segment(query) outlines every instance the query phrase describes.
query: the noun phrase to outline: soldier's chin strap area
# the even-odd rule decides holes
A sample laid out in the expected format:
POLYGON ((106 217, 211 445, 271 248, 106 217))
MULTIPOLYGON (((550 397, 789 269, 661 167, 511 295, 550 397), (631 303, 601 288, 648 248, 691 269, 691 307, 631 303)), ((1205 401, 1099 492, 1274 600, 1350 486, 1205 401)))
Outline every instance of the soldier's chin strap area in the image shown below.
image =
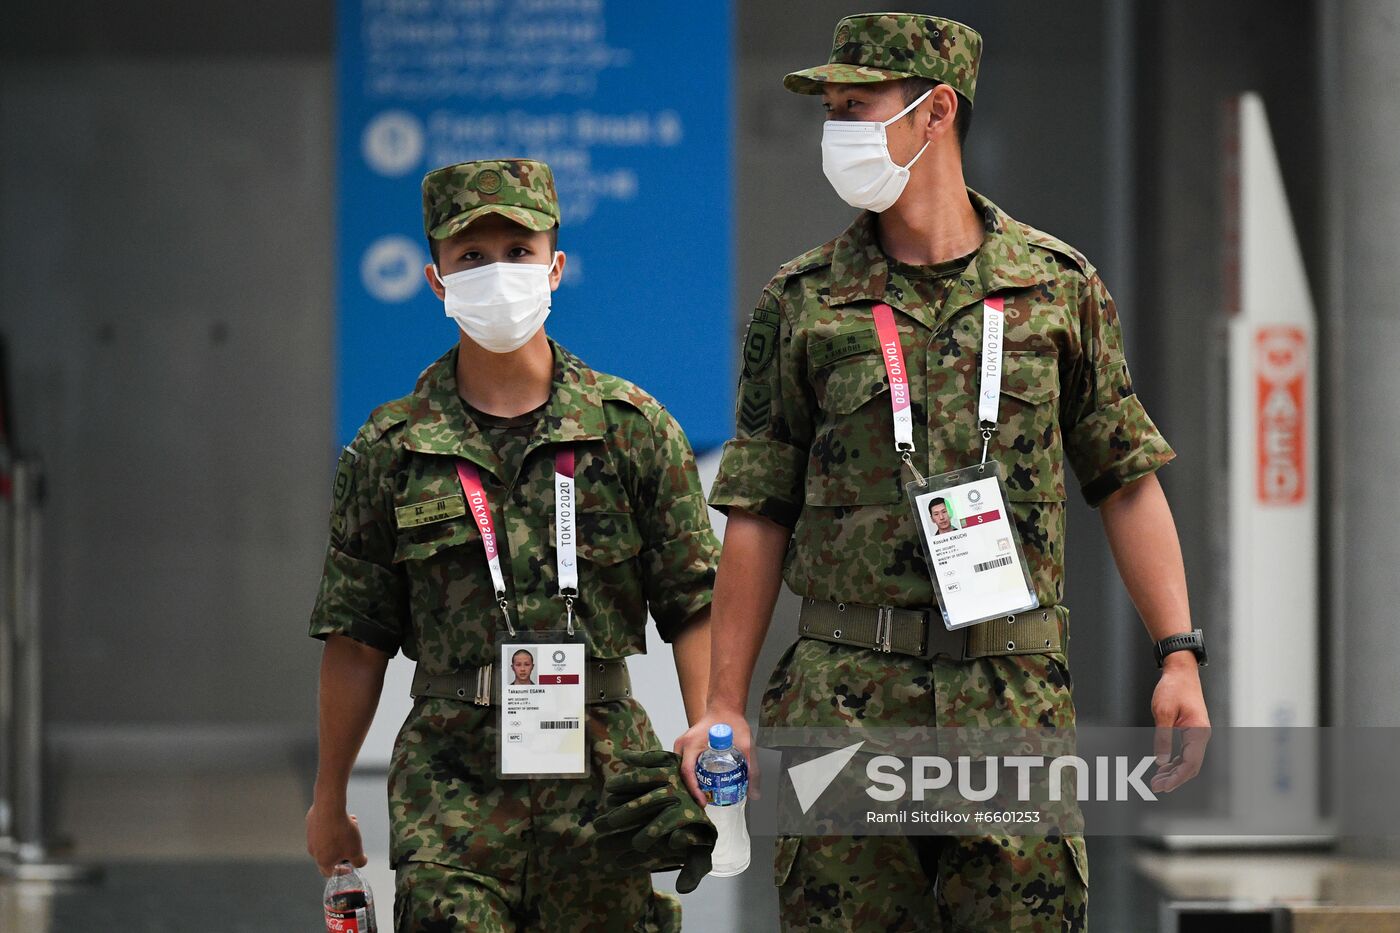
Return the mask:
MULTIPOLYGON (((578 587, 575 473, 575 453, 571 447, 561 447, 555 453, 555 544, 556 574, 560 597, 564 600, 567 633, 574 636, 574 604, 579 592, 578 587)), ((501 564, 499 543, 491 513, 489 498, 482 483, 478 467, 468 460, 462 459, 457 462, 457 471, 469 511, 480 533, 493 585, 496 601, 502 613, 507 631, 512 637, 517 634, 511 619, 508 597, 501 564)))
MULTIPOLYGON (((908 373, 891 305, 881 303, 874 306, 873 314, 882 357, 890 384, 890 394, 894 420, 894 448, 920 485, 925 485, 925 479, 913 462, 915 450, 908 373)), ((1002 298, 986 298, 983 303, 983 322, 981 363, 978 402, 978 421, 983 441, 980 463, 986 463, 989 444, 998 420, 1001 390, 1004 323, 1004 302, 1002 298)))

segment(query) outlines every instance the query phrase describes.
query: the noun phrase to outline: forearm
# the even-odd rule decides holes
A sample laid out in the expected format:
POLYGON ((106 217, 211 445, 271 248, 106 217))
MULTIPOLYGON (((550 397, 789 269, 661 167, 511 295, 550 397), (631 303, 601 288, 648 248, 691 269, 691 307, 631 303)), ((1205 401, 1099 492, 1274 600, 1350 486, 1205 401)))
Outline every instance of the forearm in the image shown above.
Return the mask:
POLYGON ((729 517, 715 587, 711 627, 712 651, 707 709, 742 715, 757 658, 765 639, 781 584, 782 564, 790 533, 788 529, 774 522, 741 510, 733 510, 729 517))
POLYGON ((692 616, 673 640, 672 651, 688 724, 694 724, 704 711, 711 658, 710 609, 708 606, 692 616))
POLYGON ((1192 630, 1183 559, 1178 536, 1167 500, 1155 475, 1149 475, 1112 494, 1099 508, 1112 553, 1126 588, 1153 641, 1192 630))
POLYGON ((350 772, 375 714, 389 657, 384 653, 343 636, 333 635, 326 639, 320 668, 318 730, 318 769, 315 791, 318 801, 343 804, 350 772))

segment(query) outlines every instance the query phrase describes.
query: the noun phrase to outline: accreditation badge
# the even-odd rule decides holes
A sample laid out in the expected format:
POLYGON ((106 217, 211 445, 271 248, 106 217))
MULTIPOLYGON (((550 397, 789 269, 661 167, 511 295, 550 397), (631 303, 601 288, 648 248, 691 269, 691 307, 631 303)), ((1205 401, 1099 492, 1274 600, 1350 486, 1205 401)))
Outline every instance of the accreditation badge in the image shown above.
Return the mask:
POLYGON ((498 667, 500 682, 498 778, 583 778, 589 774, 589 758, 585 743, 586 648, 581 631, 574 635, 561 631, 501 633, 498 639, 498 667))
POLYGON ((946 628, 953 630, 1034 608, 1039 605, 1017 530, 1009 512, 999 463, 992 461, 906 484, 905 489, 912 506, 946 628))

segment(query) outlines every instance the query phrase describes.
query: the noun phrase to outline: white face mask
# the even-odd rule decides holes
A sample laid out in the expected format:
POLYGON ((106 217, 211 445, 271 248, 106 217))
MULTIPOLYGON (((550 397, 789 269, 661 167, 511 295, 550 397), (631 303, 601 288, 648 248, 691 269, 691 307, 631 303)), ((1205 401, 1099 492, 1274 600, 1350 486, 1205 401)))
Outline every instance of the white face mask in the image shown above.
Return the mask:
POLYGON ((553 253, 549 264, 499 262, 442 276, 434 270, 445 291, 445 313, 474 341, 489 351, 503 353, 514 351, 527 343, 541 327, 550 310, 552 295, 550 275, 555 263, 553 253))
POLYGON ((853 207, 880 212, 894 204, 906 186, 909 176, 909 169, 927 149, 928 140, 907 166, 899 166, 891 160, 887 146, 886 127, 905 116, 933 92, 931 88, 889 120, 883 122, 827 120, 824 126, 822 144, 823 168, 825 175, 840 197, 853 207))

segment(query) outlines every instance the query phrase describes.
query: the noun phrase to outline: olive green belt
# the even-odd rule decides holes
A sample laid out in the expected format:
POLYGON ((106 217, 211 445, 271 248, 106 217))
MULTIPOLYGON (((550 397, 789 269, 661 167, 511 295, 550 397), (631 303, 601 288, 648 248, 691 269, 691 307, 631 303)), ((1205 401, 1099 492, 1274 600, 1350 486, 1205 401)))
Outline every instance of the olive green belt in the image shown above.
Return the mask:
MULTIPOLYGON (((493 663, 475 668, 451 673, 429 673, 420 665, 416 667, 410 694, 416 699, 424 697, 469 701, 481 706, 500 705, 500 686, 493 663)), ((625 659, 602 660, 591 657, 586 663, 586 702, 591 704, 611 702, 631 697, 632 692, 629 672, 625 659)))
POLYGON ((956 660, 999 655, 1054 653, 1063 651, 1068 639, 1060 616, 1068 614, 1057 606, 1047 606, 993 619, 954 631, 947 630, 938 611, 837 603, 808 598, 803 600, 799 618, 799 636, 828 642, 925 658, 944 653, 956 660))

